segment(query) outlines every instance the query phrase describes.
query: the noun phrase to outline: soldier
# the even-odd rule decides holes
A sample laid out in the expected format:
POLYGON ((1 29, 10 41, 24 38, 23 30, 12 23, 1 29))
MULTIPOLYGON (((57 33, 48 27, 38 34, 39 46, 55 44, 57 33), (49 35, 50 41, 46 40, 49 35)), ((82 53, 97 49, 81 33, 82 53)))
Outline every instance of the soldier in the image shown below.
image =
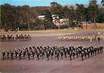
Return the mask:
POLYGON ((35 53, 36 52, 32 51, 32 56, 34 60, 35 53))
POLYGON ((47 50, 46 53, 46 57, 48 61, 49 59, 49 51, 47 50))
POLYGON ((31 36, 28 34, 27 36, 29 40, 31 40, 31 36))
POLYGON ((30 60, 31 55, 28 51, 27 56, 28 54, 28 60, 30 60))
POLYGON ((78 58, 79 54, 79 48, 76 48, 76 58, 78 58))
POLYGON ((13 60, 13 56, 14 54, 11 50, 10 55, 11 53, 11 60, 13 60))
POLYGON ((23 57, 24 59, 26 55, 26 51, 24 49, 23 53, 23 57))
POLYGON ((97 39, 100 44, 100 37, 97 38, 97 39))
POLYGON ((84 59, 84 52, 82 52, 81 54, 82 62, 84 59))
POLYGON ((5 60, 5 54, 7 53, 3 52, 2 53, 3 60, 5 60))
POLYGON ((17 50, 15 50, 14 55, 15 53, 15 58, 17 58, 18 54, 17 50))
POLYGON ((40 53, 36 52, 37 59, 39 60, 40 58, 39 59, 39 54, 40 53))
POLYGON ((72 59, 72 50, 70 53, 70 62, 72 59))
POLYGON ((62 60, 63 58, 63 54, 64 54, 62 50, 60 51, 61 57, 62 60))
POLYGON ((9 54, 10 54, 8 50, 7 52, 7 59, 9 59, 9 54))
POLYGON ((22 57, 22 52, 20 50, 19 55, 19 60, 23 59, 22 58, 21 55, 22 57))
POLYGON ((99 47, 100 51, 100 53, 103 53, 103 47, 99 47))
POLYGON ((15 40, 19 40, 19 36, 20 35, 16 34, 15 40))
POLYGON ((59 50, 56 51, 56 57, 58 61, 59 59, 59 50))
POLYGON ((90 55, 90 48, 87 48, 88 55, 87 53, 89 59, 90 55))

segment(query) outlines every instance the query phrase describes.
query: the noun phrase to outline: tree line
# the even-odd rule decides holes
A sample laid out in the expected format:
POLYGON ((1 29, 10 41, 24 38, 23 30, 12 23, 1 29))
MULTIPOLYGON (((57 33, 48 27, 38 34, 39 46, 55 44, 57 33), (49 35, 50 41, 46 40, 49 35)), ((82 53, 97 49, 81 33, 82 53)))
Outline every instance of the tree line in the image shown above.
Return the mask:
POLYGON ((59 18, 65 18, 69 19, 69 23, 67 27, 65 28, 70 27, 74 27, 78 25, 79 23, 83 22, 95 22, 93 23, 100 22, 104 22, 104 12, 101 11, 103 10, 96 5, 97 6, 90 6, 86 7, 82 4, 77 4, 74 6, 63 6, 59 4, 56 2, 51 2, 49 7, 45 9, 40 9, 37 7, 31 7, 27 5, 21 6, 16 6, 8 4, 0 5, 0 21, 1 19, 0 24, 0 28, 2 28, 8 30, 8 29, 13 30, 18 30, 16 29, 23 30, 33 30, 48 29, 52 29, 57 28, 57 26, 53 24, 52 19, 52 15, 55 14, 59 16, 59 18), (38 19, 37 16, 39 15, 45 15, 45 19, 43 20, 38 19), (78 23, 76 24, 75 24, 72 22, 76 20, 78 23))

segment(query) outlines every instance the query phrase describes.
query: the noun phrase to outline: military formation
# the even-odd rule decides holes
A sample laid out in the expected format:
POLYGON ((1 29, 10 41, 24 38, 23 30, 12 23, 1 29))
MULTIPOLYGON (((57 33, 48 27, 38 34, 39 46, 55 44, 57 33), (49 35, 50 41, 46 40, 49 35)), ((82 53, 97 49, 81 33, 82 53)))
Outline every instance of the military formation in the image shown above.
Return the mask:
POLYGON ((78 32, 80 33, 71 34, 63 36, 58 37, 58 39, 62 40, 66 40, 79 41, 90 41, 91 42, 96 41, 100 42, 100 40, 104 40, 104 33, 98 32, 78 32))
POLYGON ((2 60, 34 60, 32 59, 37 60, 50 60, 57 59, 55 60, 69 59, 70 61, 74 59, 80 58, 82 61, 88 58, 95 56, 95 55, 103 53, 103 51, 104 47, 100 46, 101 47, 92 47, 94 46, 86 47, 80 46, 76 47, 72 46, 66 47, 61 46, 63 47, 54 46, 52 47, 48 46, 44 47, 42 46, 34 47, 36 46, 32 46, 28 47, 19 49, 7 50, 1 52, 2 60))
POLYGON ((0 40, 3 41, 9 41, 13 40, 11 41, 16 40, 30 40, 31 38, 32 37, 28 34, 18 34, 14 35, 12 34, 8 34, 6 35, 5 33, 4 35, 0 35, 0 40))

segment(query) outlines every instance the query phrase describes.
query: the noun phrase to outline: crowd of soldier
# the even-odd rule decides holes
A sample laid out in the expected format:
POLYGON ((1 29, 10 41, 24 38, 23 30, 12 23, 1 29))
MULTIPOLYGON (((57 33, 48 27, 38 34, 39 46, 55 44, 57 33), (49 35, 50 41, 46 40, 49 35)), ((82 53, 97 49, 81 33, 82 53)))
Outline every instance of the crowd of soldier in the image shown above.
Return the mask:
POLYGON ((66 40, 79 41, 90 41, 91 42, 97 40, 99 42, 101 41, 99 40, 104 40, 104 36, 103 38, 101 37, 88 36, 66 36, 62 37, 57 37, 62 40, 66 40))
POLYGON ((104 40, 104 33, 98 32, 80 32, 78 33, 72 34, 59 37, 58 38, 62 40, 66 40, 79 41, 90 41, 91 42, 96 41, 100 42, 100 40, 104 40))
POLYGON ((41 47, 43 46, 36 47, 32 46, 30 47, 21 49, 17 49, 13 50, 3 51, 1 52, 2 56, 2 59, 5 60, 22 60, 27 59, 29 60, 34 59, 39 60, 43 59, 48 60, 56 59, 58 60, 67 58, 71 60, 75 59, 76 58, 80 57, 82 61, 86 59, 86 58, 90 58, 90 57, 98 54, 103 53, 103 47, 99 46, 101 47, 91 47, 93 46, 89 47, 81 47, 83 46, 75 47, 71 46, 67 48, 65 47, 58 47, 56 46, 52 47, 46 46, 48 47, 41 47))
POLYGON ((0 39, 1 41, 12 40, 30 40, 31 38, 32 37, 28 34, 15 34, 17 35, 7 34, 8 35, 3 34, 5 35, 0 35, 0 39))

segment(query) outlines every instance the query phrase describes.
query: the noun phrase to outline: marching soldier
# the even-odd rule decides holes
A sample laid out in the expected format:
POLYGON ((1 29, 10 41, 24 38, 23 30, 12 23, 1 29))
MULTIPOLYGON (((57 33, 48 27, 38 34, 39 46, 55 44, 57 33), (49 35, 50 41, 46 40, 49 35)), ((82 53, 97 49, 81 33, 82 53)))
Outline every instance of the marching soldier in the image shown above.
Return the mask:
POLYGON ((5 54, 7 53, 3 52, 2 53, 2 57, 4 61, 5 59, 5 54))

